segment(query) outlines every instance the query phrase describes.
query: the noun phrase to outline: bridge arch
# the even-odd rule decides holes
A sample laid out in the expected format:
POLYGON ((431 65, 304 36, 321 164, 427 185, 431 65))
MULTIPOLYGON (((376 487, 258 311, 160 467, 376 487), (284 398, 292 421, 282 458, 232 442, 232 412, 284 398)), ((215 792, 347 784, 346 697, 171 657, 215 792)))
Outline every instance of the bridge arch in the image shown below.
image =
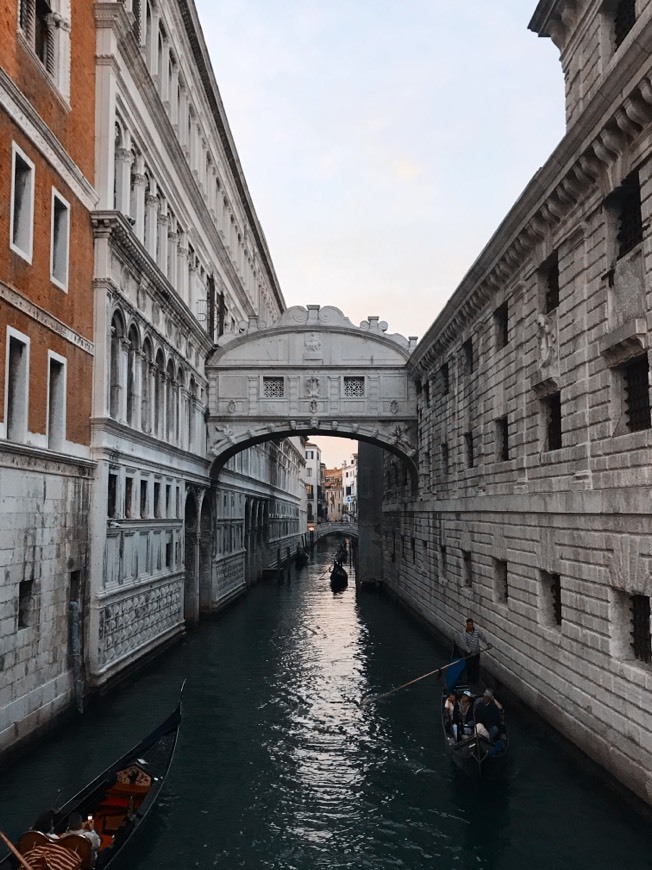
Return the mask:
POLYGON ((222 336, 205 369, 210 384, 207 428, 209 453, 214 457, 213 475, 226 460, 246 447, 272 439, 302 435, 345 437, 378 445, 402 459, 415 488, 417 484, 417 437, 416 384, 406 364, 417 339, 386 334, 387 324, 372 316, 357 327, 337 307, 290 307, 271 327, 253 317, 238 332, 222 336))

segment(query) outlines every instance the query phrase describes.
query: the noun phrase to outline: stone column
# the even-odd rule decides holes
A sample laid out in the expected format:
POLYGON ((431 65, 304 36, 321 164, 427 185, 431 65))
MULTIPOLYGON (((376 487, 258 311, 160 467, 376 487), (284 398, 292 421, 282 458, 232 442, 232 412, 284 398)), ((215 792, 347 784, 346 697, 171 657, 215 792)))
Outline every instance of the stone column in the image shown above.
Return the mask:
POLYGON ((187 157, 188 154, 188 148, 187 135, 188 123, 187 119, 188 115, 188 94, 184 83, 181 77, 179 79, 179 100, 177 120, 177 133, 179 141, 187 157))
POLYGON ((118 410, 117 419, 123 423, 127 423, 127 404, 128 358, 130 344, 129 340, 125 337, 120 340, 119 349, 119 382, 121 387, 118 405, 118 410))
POLYGON ((178 106, 179 96, 179 70, 178 63, 171 58, 170 69, 170 94, 169 101, 170 107, 169 111, 171 124, 176 128, 178 122, 179 104, 178 106))
POLYGON ((132 176, 132 204, 130 209, 131 215, 130 215, 134 222, 133 226, 135 234, 140 241, 144 243, 145 237, 145 224, 147 176, 142 171, 141 167, 143 163, 142 158, 138 158, 136 162, 136 170, 132 176))
POLYGON ((175 286, 177 281, 177 264, 178 242, 178 234, 176 231, 176 220, 171 218, 168 233, 168 257, 166 274, 170 282, 175 286))
POLYGON ((136 429, 142 429, 142 412, 143 390, 143 371, 145 356, 142 350, 136 350, 134 353, 134 412, 132 424, 136 429))
POLYGON ((169 113, 170 87, 170 52, 169 41, 166 36, 162 41, 161 55, 158 68, 159 74, 159 92, 161 100, 169 113))
POLYGON ((149 72, 153 78, 157 76, 158 70, 158 42, 160 14, 157 8, 151 6, 150 29, 147 35, 147 56, 146 60, 149 72))
POLYGON ((183 230, 179 230, 178 235, 177 266, 177 275, 176 280, 177 288, 177 292, 184 302, 188 303, 188 255, 187 238, 186 234, 183 230))
POLYGON ((157 222, 159 201, 157 195, 151 190, 146 194, 145 203, 145 233, 144 235, 146 248, 151 257, 156 261, 157 243, 157 235, 158 227, 157 222))
POLYGON ((169 219, 167 211, 167 204, 165 200, 161 198, 160 203, 160 209, 157 216, 157 233, 156 260, 159 267, 163 273, 166 273, 168 264, 168 235, 169 219))

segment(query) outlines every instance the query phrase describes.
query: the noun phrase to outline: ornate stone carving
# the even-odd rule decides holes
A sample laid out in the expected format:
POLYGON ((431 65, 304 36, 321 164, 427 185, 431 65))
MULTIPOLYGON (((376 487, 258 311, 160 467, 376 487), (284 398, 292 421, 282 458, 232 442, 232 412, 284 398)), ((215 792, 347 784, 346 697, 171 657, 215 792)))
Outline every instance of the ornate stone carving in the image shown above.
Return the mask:
POLYGON ((539 353, 540 356, 539 361, 541 366, 545 366, 550 365, 554 358, 554 352, 556 344, 556 333, 555 324, 549 315, 539 314, 537 320, 539 353))
POLYGON ((305 395, 309 398, 315 398, 319 397, 320 393, 320 386, 319 379, 314 376, 310 376, 305 379, 305 395))

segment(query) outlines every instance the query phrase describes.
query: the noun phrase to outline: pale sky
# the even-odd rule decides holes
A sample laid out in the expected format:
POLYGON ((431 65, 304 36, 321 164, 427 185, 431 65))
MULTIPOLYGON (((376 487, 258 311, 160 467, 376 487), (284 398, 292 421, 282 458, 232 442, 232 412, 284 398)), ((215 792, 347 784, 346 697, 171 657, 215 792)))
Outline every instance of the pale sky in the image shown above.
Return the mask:
MULTIPOLYGON (((564 131, 563 78, 555 46, 526 29, 537 0, 470 0, 452 3, 434 0, 195 0, 235 143, 287 305, 336 305, 356 324, 373 314, 388 322, 388 332, 422 337, 536 170, 546 161, 564 131)), ((328 465, 337 465, 355 449, 355 442, 319 438, 328 465)))

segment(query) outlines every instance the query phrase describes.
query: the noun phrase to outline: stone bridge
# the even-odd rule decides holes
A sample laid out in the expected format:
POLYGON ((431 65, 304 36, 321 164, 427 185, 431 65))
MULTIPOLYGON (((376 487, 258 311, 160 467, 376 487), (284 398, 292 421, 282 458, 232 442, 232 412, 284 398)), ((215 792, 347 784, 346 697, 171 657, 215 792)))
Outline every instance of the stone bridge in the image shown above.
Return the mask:
POLYGON ((315 542, 329 535, 337 535, 358 538, 358 527, 357 523, 351 522, 333 522, 331 523, 320 523, 315 526, 314 531, 310 530, 308 538, 315 542))
POLYGON ((417 480, 417 428, 416 385, 406 366, 417 339, 386 334, 387 324, 372 316, 357 327, 337 308, 312 305, 289 308, 271 327, 255 318, 241 326, 241 332, 222 335, 206 367, 209 401, 207 428, 209 453, 215 458, 214 470, 218 470, 226 459, 248 446, 267 440, 297 435, 339 436, 373 443, 402 458, 416 488, 417 480))

